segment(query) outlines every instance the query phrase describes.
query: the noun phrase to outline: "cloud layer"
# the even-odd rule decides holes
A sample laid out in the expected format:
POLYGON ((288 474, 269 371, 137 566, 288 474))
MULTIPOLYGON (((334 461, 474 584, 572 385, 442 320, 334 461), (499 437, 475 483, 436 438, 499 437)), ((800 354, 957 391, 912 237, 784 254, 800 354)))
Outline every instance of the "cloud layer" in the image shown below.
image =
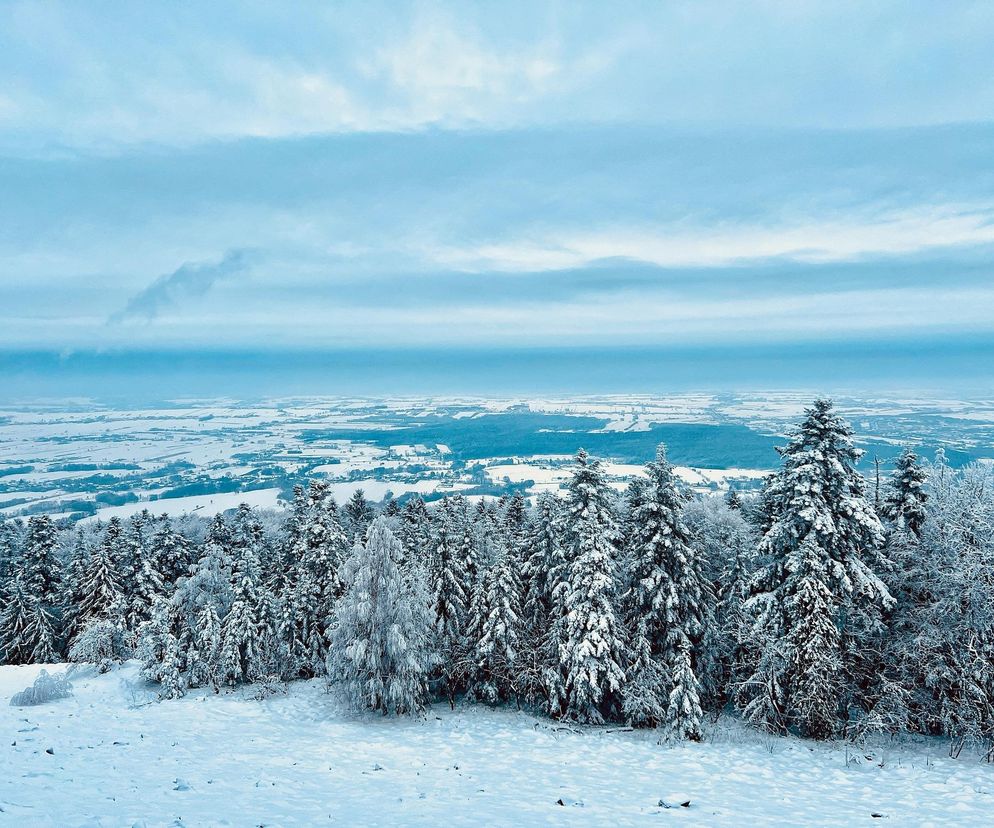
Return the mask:
POLYGON ((0 9, 0 72, 6 81, 0 96, 0 143, 24 152, 68 146, 115 150, 141 142, 187 146, 206 140, 438 128, 525 128, 583 122, 842 128, 877 128, 988 121, 994 111, 994 77, 990 45, 994 38, 994 8, 980 0, 807 3, 741 2, 569 4, 515 1, 499 4, 436 3, 302 3, 291 16, 275 5, 240 3, 107 5, 13 0, 0 9))
POLYGON ((701 343, 732 348, 744 343, 889 339, 913 349, 922 336, 994 335, 994 11, 987 3, 714 3, 545 4, 314 4, 291 16, 264 4, 106 6, 95 4, 12 2, 0 15, 0 349, 306 347, 319 349, 701 343))

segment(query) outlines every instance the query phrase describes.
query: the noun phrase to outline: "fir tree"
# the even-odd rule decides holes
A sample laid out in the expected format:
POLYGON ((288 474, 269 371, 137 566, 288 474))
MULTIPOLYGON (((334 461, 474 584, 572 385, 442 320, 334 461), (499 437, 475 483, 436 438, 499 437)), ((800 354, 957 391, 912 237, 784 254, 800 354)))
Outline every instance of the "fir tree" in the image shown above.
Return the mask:
POLYGON ((880 563, 881 526, 865 493, 865 482, 855 467, 862 453, 854 448, 850 426, 834 413, 829 401, 818 399, 781 453, 785 462, 765 494, 770 522, 758 550, 769 562, 754 577, 747 606, 756 620, 749 634, 758 645, 754 672, 738 696, 748 718, 768 728, 794 727, 802 733, 822 738, 834 730, 849 707, 860 705, 860 674, 873 670, 859 663, 861 648, 856 640, 860 633, 877 634, 880 629, 879 609, 894 602, 870 564, 880 563), (842 696, 846 686, 851 690, 850 699, 842 696))
POLYGON ((701 685, 701 697, 707 707, 718 710, 727 706, 731 689, 742 682, 741 667, 751 659, 743 652, 749 637, 746 631, 750 623, 743 605, 748 596, 748 586, 756 565, 756 540, 754 528, 746 519, 741 509, 731 509, 722 498, 711 496, 689 503, 682 512, 693 546, 701 563, 703 576, 713 599, 713 610, 708 614, 703 639, 697 649, 696 671, 701 685))
POLYGON ((149 558, 151 567, 161 575, 163 591, 172 592, 178 579, 189 574, 189 569, 193 562, 193 544, 184 536, 175 530, 170 519, 163 514, 149 542, 149 558))
POLYGON ((420 496, 416 495, 406 502, 401 513, 399 535, 404 553, 404 561, 413 561, 423 565, 430 564, 429 560, 432 550, 432 531, 431 518, 424 500, 420 496))
POLYGON ((72 642, 80 631, 79 613, 85 594, 86 576, 89 566, 90 550, 82 531, 78 531, 64 574, 63 584, 62 609, 62 634, 65 642, 72 642))
POLYGON ((216 690, 221 682, 222 668, 221 662, 222 636, 222 623, 215 605, 206 603, 195 617, 193 629, 189 630, 187 656, 188 679, 190 686, 213 686, 216 690))
POLYGON ((386 498, 383 502, 381 512, 384 516, 394 518, 399 517, 401 513, 401 507, 397 500, 392 495, 388 494, 386 498))
POLYGON ((357 708, 398 714, 422 711, 428 702, 427 678, 432 666, 432 617, 426 585, 417 577, 405 577, 399 564, 404 550, 389 526, 387 519, 380 517, 371 524, 365 544, 356 544, 342 568, 342 578, 346 588, 337 612, 337 623, 333 630, 328 669, 330 679, 339 685, 352 705, 357 708))
POLYGON ((725 500, 727 507, 731 510, 737 511, 741 510, 743 505, 741 496, 735 488, 729 487, 725 500))
POLYGON ((669 679, 670 693, 664 721, 664 738, 670 740, 681 740, 700 741, 703 736, 701 729, 702 712, 700 699, 698 693, 698 684, 691 652, 691 641, 684 635, 682 641, 671 661, 669 679))
POLYGON ((242 505, 236 518, 235 546, 231 580, 232 604, 222 623, 221 634, 220 670, 222 679, 231 684, 250 681, 266 675, 269 661, 265 648, 272 643, 272 632, 269 621, 262 612, 262 592, 258 550, 261 543, 261 529, 252 517, 249 507, 242 505))
POLYGON ((463 636, 470 593, 470 588, 460 550, 461 533, 457 514, 451 502, 447 498, 439 509, 433 555, 434 569, 432 580, 432 602, 435 618, 435 628, 440 648, 451 660, 463 636))
POLYGON ((553 587, 555 583, 565 580, 566 561, 561 538, 562 532, 561 503, 556 496, 546 492, 538 496, 536 515, 530 524, 526 540, 522 570, 525 590, 524 611, 526 622, 535 637, 541 637, 546 630, 552 611, 553 587))
POLYGON ((516 491, 508 501, 504 509, 503 521, 504 527, 504 533, 507 540, 507 547, 511 554, 519 559, 523 557, 529 529, 527 503, 520 491, 516 491))
POLYGON ((83 576, 78 609, 74 621, 77 632, 74 641, 87 626, 97 621, 109 621, 124 631, 125 599, 121 592, 114 560, 117 556, 123 540, 123 531, 120 523, 115 517, 107 525, 100 543, 90 553, 83 576))
POLYGON ((0 589, 13 577, 16 561, 20 557, 22 541, 22 533, 20 524, 15 521, 0 518, 0 589))
POLYGON ((293 487, 293 498, 283 525, 273 562, 272 572, 264 573, 265 584, 276 594, 282 596, 291 596, 295 588, 300 559, 303 553, 304 541, 309 509, 307 494, 303 486, 298 484, 293 487))
POLYGON ((653 703, 644 710, 639 707, 661 674, 669 677, 660 690, 665 698, 678 697, 682 703, 668 708, 680 716, 680 722, 666 721, 668 731, 693 740, 700 739, 700 705, 688 712, 685 708, 701 695, 695 671, 696 651, 704 634, 707 593, 698 558, 682 520, 683 501, 676 488, 672 468, 666 459, 665 446, 659 445, 655 462, 646 465, 646 484, 637 490, 637 499, 629 507, 632 534, 628 540, 632 585, 627 598, 629 623, 636 636, 646 636, 647 642, 634 641, 635 658, 628 676, 630 683, 640 686, 639 692, 625 704, 625 711, 636 724, 657 725, 654 713, 662 705, 653 703), (648 664, 647 658, 657 659, 659 668, 648 664), (679 686, 677 681, 690 682, 690 686, 679 686))
POLYGON ((890 480, 890 485, 884 501, 883 514, 899 529, 905 529, 919 538, 927 515, 926 509, 927 495, 924 488, 927 478, 926 470, 919 464, 917 455, 910 448, 906 448, 895 462, 895 467, 890 480))
POLYGON ((173 633, 169 601, 161 596, 155 600, 150 613, 150 618, 141 624, 137 637, 136 657, 142 662, 141 674, 143 678, 160 684, 159 697, 165 699, 179 698, 185 694, 186 680, 184 673, 185 664, 179 638, 173 633))
POLYGON ((493 553, 494 562, 474 591, 467 636, 474 668, 471 683, 472 692, 475 697, 492 704, 510 698, 514 693, 516 664, 521 646, 522 633, 521 606, 521 588, 514 559, 505 547, 493 553))
POLYGON ((555 621, 555 636, 559 652, 559 670, 550 679, 550 699, 556 714, 582 721, 599 723, 619 713, 624 679, 624 644, 616 610, 617 588, 614 541, 616 535, 611 496, 599 463, 581 450, 577 454, 573 476, 569 484, 566 541, 568 567, 565 580, 554 585, 554 599, 564 611, 555 621))
POLYGON ((353 538, 357 537, 363 538, 374 516, 374 511, 364 495, 364 491, 360 488, 355 490, 343 509, 344 513, 344 523, 347 528, 348 535, 353 538))
POLYGON ((17 563, 25 586, 38 599, 49 614, 59 603, 62 576, 58 548, 58 535, 56 527, 51 518, 46 515, 42 515, 29 518, 23 545, 23 551, 17 563))
POLYGON ((192 568, 189 576, 180 580, 170 602, 172 614, 177 618, 180 649, 186 657, 189 685, 194 687, 209 685, 217 687, 221 680, 220 650, 221 646, 221 619, 227 616, 233 602, 232 585, 232 560, 229 548, 230 541, 228 528, 222 516, 218 514, 211 523, 199 558, 192 568))
POLYGON ((327 633, 336 601, 343 591, 339 573, 346 541, 339 521, 337 508, 328 491, 327 484, 315 480, 309 488, 307 517, 297 552, 298 563, 293 591, 288 595, 286 605, 289 616, 284 624, 284 637, 288 644, 291 658, 298 664, 299 671, 306 676, 318 675, 324 672, 327 655, 327 633))
POLYGON ((29 583, 23 573, 18 573, 9 583, 4 598, 4 605, 0 615, 0 657, 3 663, 10 664, 50 663, 59 660, 55 648, 55 638, 52 615, 48 612, 37 594, 32 591, 37 583, 29 583))

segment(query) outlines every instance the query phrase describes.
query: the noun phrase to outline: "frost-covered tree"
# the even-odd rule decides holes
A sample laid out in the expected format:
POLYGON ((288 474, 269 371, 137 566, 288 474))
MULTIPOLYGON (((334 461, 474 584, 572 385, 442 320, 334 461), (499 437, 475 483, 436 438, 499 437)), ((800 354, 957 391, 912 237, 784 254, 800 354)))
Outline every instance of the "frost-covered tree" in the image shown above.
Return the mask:
POLYGON ((194 561, 193 545, 189 539, 175 529, 170 519, 164 515, 159 519, 158 524, 149 541, 149 556, 151 567, 161 575, 164 592, 172 593, 178 580, 189 573, 189 568, 194 561))
POLYGON ((505 547, 495 551, 492 556, 494 561, 478 584, 472 597, 467 635, 467 644, 473 666, 470 680, 471 692, 474 697, 491 704, 507 699, 516 694, 515 688, 519 686, 516 670, 523 637, 523 626, 521 614, 521 588, 516 560, 505 547))
POLYGON ((78 609, 73 618, 78 637, 87 626, 99 621, 106 621, 118 627, 123 634, 125 627, 126 602, 121 590, 115 563, 124 538, 121 523, 115 518, 109 522, 99 543, 89 554, 83 574, 78 609))
POLYGON ((218 514, 212 521, 199 558, 191 569, 189 576, 181 579, 170 601, 171 612, 176 618, 180 647, 186 655, 189 686, 218 685, 221 681, 220 651, 221 647, 221 619, 227 616, 233 602, 232 585, 232 563, 228 528, 222 516, 218 514))
POLYGON ((531 521, 525 543, 522 567, 522 574, 526 593, 523 607, 525 619, 534 636, 542 636, 547 629, 552 612, 554 583, 565 580, 566 562, 562 540, 562 505, 558 497, 544 491, 537 499, 536 513, 531 521))
POLYGON ((215 605, 206 603, 195 616, 193 628, 187 628, 184 644, 186 644, 186 659, 189 685, 193 687, 211 686, 217 689, 222 680, 222 623, 215 605))
POLYGON ((125 633, 120 624, 107 619, 94 618, 86 623, 69 649, 69 660, 75 663, 88 663, 97 665, 99 672, 104 673, 110 670, 114 662, 122 662, 133 653, 125 638, 125 633))
POLYGON ((400 517, 399 536, 404 551, 405 561, 413 561, 423 566, 430 565, 429 559, 432 552, 432 526, 431 517, 424 500, 416 494, 403 506, 400 517))
POLYGON ((883 513, 899 529, 905 529, 919 538, 927 515, 926 509, 927 495, 925 489, 927 474, 913 450, 907 447, 897 459, 889 483, 889 489, 885 495, 883 513))
POLYGON ((22 540, 22 534, 21 525, 16 521, 12 520, 0 519, 0 590, 7 583, 8 579, 12 577, 16 562, 20 555, 22 540))
POLYGON ((727 704, 733 687, 742 682, 741 668, 751 660, 743 651, 744 643, 749 640, 750 618, 742 607, 748 596, 749 583, 756 566, 756 545, 758 540, 753 526, 745 518, 742 508, 732 509, 721 497, 711 496, 689 502, 683 512, 692 545, 701 561, 703 575, 713 597, 713 608, 705 625, 704 638, 699 647, 696 667, 705 707, 720 710, 727 704))
POLYGON ((292 591, 285 598, 286 613, 283 624, 285 639, 288 645, 291 659, 296 663, 298 672, 305 676, 319 675, 324 672, 327 655, 327 635, 335 604, 342 591, 339 569, 343 560, 346 540, 339 519, 337 507, 330 495, 326 482, 316 481, 311 484, 308 494, 308 508, 303 530, 295 555, 297 563, 292 591))
POLYGON ((84 591, 86 584, 86 574, 89 565, 90 549, 83 532, 78 531, 66 565, 62 584, 63 592, 61 601, 62 613, 62 636, 65 642, 73 641, 80 631, 78 620, 80 608, 84 598, 84 591))
POLYGON ((47 610, 35 591, 37 583, 30 583, 20 572, 8 584, 3 596, 3 607, 0 611, 0 659, 6 664, 50 663, 58 660, 52 615, 47 610))
POLYGON ((61 590, 62 568, 58 550, 59 545, 57 528, 51 518, 46 515, 42 515, 29 518, 22 548, 22 553, 17 563, 25 588, 37 597, 47 612, 51 613, 58 604, 61 590))
POLYGON ((181 644, 180 637, 175 633, 170 600, 159 596, 152 607, 149 620, 145 621, 139 629, 136 655, 142 664, 141 674, 146 680, 160 683, 159 697, 163 699, 174 699, 184 695, 187 687, 187 678, 185 674, 187 663, 181 644))
POLYGON ((529 528, 529 520, 527 502, 520 491, 515 491, 513 495, 508 499, 503 512, 503 524, 507 547, 512 556, 522 560, 527 541, 529 528))
POLYGON ((355 490, 343 508, 344 515, 342 522, 348 537, 353 538, 363 538, 374 517, 374 510, 365 497, 364 491, 360 488, 355 490))
POLYGON ((264 581, 274 594, 287 599, 292 595, 296 586, 300 558, 302 554, 309 507, 307 493, 303 486, 298 484, 293 487, 293 498, 287 511, 271 561, 271 568, 263 573, 264 581))
POLYGON ((660 723, 656 716, 660 703, 643 706, 653 688, 663 699, 678 698, 680 703, 666 706, 667 714, 678 718, 665 721, 668 733, 692 740, 700 740, 702 712, 699 705, 700 689, 695 670, 696 650, 703 637, 710 600, 698 557, 682 519, 683 499, 677 490, 671 465, 666 459, 665 446, 659 445, 656 460, 645 467, 646 484, 637 489, 637 499, 629 507, 631 534, 627 541, 631 571, 631 586, 627 596, 628 620, 634 636, 633 643, 634 658, 628 671, 628 683, 640 689, 626 698, 625 712, 634 723, 652 726, 660 723), (649 664, 648 659, 659 661, 658 666, 649 664), (661 676, 665 677, 663 686, 657 685, 661 676), (677 682, 690 682, 689 686, 682 686, 677 682))
POLYGON ((920 732, 950 736, 959 746, 968 741, 989 741, 994 730, 994 469, 986 465, 972 465, 958 471, 951 470, 941 454, 929 470, 928 514, 919 540, 911 531, 896 534, 908 548, 904 556, 898 558, 896 570, 904 576, 891 626, 892 646, 903 688, 908 691, 909 725, 920 732))
POLYGON ((851 427, 833 411, 830 401, 818 399, 781 453, 784 463, 765 494, 769 524, 758 550, 769 562, 754 575, 747 607, 755 620, 749 634, 757 644, 752 674, 742 687, 738 699, 748 719, 770 729, 794 728, 805 735, 821 738, 831 735, 863 702, 864 681, 872 668, 863 662, 863 639, 881 634, 880 608, 894 602, 872 565, 881 563, 882 527, 865 494, 865 482, 855 467, 862 453, 853 446, 851 427))
POLYGON ((702 715, 700 698, 698 694, 699 685, 693 664, 690 641, 685 635, 676 653, 671 660, 668 684, 670 689, 668 701, 663 719, 663 739, 671 741, 683 740, 698 741, 702 738, 701 725, 702 715))
POLYGON ((124 618, 127 630, 134 632, 147 615, 148 608, 139 597, 133 608, 133 599, 138 590, 137 580, 149 553, 149 535, 153 519, 148 510, 143 510, 131 516, 126 525, 121 527, 122 536, 112 551, 112 560, 119 588, 124 599, 125 605, 124 618), (138 612, 137 616, 133 614, 133 610, 138 612))
POLYGON ((428 702, 428 677, 433 665, 432 639, 433 621, 428 590, 416 569, 412 578, 401 570, 402 545, 391 529, 387 518, 379 517, 370 525, 365 544, 356 544, 341 570, 345 591, 338 606, 329 655, 328 672, 330 680, 339 686, 354 708, 401 714, 422 711, 428 702))
POLYGON ((221 624, 220 672, 223 681, 232 684, 254 680, 268 674, 271 658, 267 649, 272 647, 274 639, 273 620, 264 600, 258 552, 261 544, 262 529, 253 519, 249 507, 242 506, 236 519, 236 542, 231 573, 231 605, 221 624))
POLYGON ((624 680, 624 648, 623 632, 617 609, 618 589, 615 562, 616 533, 611 492, 605 481, 600 463, 581 449, 577 454, 573 475, 569 483, 565 524, 565 544, 568 563, 563 579, 553 586, 553 601, 562 610, 554 620, 554 640, 558 648, 558 668, 549 672, 549 691, 551 708, 554 714, 581 721, 598 723, 619 714, 624 680))
POLYGON ((128 629, 136 632, 142 623, 150 617, 152 606, 156 599, 165 594, 164 576, 156 569, 156 564, 147 547, 143 547, 137 557, 134 574, 132 591, 127 600, 127 608, 126 625, 128 629))
POLYGON ((446 498, 436 514, 436 532, 434 540, 433 569, 431 576, 431 588, 436 638, 445 687, 450 699, 456 688, 455 665, 463 639, 472 587, 468 580, 463 559, 460 553, 462 536, 460 517, 453 502, 446 498))

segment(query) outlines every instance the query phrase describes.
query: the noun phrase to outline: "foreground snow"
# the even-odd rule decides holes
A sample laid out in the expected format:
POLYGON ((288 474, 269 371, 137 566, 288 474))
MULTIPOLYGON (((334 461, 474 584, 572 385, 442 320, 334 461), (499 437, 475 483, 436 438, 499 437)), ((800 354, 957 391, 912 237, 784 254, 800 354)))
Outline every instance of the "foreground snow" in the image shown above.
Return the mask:
POLYGON ((659 747, 650 734, 561 729, 548 720, 509 710, 435 708, 423 721, 344 716, 320 682, 295 683, 287 696, 257 702, 241 691, 217 696, 198 693, 160 704, 130 664, 103 677, 86 668, 74 676, 75 697, 36 707, 8 707, 9 698, 35 679, 39 666, 0 668, 0 820, 0 824, 22 826, 420 824, 473 825, 655 825, 675 821, 688 825, 988 825, 994 802, 994 770, 971 755, 956 762, 945 757, 944 746, 882 743, 857 762, 848 762, 846 749, 765 737, 731 725, 717 730, 707 744, 659 747))

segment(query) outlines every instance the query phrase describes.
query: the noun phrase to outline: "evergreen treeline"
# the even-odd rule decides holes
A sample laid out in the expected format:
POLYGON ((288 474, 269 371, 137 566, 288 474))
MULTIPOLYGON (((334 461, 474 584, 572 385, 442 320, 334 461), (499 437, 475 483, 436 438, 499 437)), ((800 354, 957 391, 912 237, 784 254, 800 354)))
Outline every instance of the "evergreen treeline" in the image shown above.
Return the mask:
POLYGON ((186 689, 324 676, 358 708, 400 713, 419 711, 434 698, 542 706, 554 717, 593 723, 614 721, 661 729, 666 738, 700 740, 704 716, 733 708, 761 728, 819 738, 903 730, 989 743, 994 731, 994 491, 991 466, 975 465, 954 472, 940 456, 926 464, 906 449, 875 508, 859 471, 850 426, 819 399, 781 450, 783 463, 758 495, 696 498, 681 488, 662 448, 623 494, 608 486, 599 461, 579 451, 565 498, 543 494, 531 508, 521 495, 473 504, 457 495, 428 506, 419 498, 372 507, 359 492, 340 508, 320 480, 298 489, 283 517, 244 507, 209 521, 137 515, 83 532, 59 531, 47 516, 0 524, 0 654, 6 663, 77 661, 101 664, 136 656, 165 699, 184 695, 186 689))

